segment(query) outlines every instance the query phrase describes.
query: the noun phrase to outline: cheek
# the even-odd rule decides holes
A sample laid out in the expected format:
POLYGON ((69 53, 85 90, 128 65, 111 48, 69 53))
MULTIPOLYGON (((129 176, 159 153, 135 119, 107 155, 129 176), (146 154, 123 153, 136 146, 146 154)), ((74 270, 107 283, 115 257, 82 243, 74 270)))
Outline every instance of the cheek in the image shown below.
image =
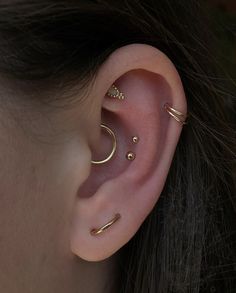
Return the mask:
POLYGON ((4 147, 0 147, 2 165, 0 175, 0 220, 1 226, 0 249, 0 257, 1 261, 0 268, 9 268, 9 271, 14 271, 14 267, 17 263, 17 270, 22 269, 26 276, 33 273, 36 268, 39 267, 42 258, 51 259, 51 260, 60 258, 62 252, 69 252, 69 240, 70 218, 71 211, 78 189, 84 178, 84 171, 79 146, 73 143, 66 145, 55 146, 41 145, 34 146, 31 144, 21 142, 17 148, 4 147))

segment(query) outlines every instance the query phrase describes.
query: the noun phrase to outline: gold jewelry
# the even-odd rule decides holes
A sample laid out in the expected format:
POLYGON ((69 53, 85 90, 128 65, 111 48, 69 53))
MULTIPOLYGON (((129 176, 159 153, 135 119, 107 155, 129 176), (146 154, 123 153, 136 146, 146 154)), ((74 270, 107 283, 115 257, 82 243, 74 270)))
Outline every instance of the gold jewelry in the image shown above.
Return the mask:
POLYGON ((120 100, 124 100, 125 98, 124 94, 113 84, 109 89, 107 93, 108 96, 114 98, 116 98, 120 100))
POLYGON ((103 124, 101 124, 101 128, 107 131, 110 136, 111 136, 112 140, 112 149, 111 153, 107 156, 108 157, 102 160, 98 161, 96 161, 92 160, 91 163, 96 164, 102 164, 108 162, 114 155, 116 151, 117 145, 116 137, 114 133, 107 125, 103 124))
POLYGON ((136 158, 135 152, 134 154, 132 151, 128 151, 130 152, 127 152, 126 157, 127 160, 132 161, 136 158))
POLYGON ((133 136, 132 139, 133 143, 137 144, 139 141, 139 137, 137 136, 133 136))
POLYGON ((106 230, 110 227, 121 218, 121 215, 118 213, 117 213, 112 220, 107 223, 101 227, 99 228, 94 228, 90 230, 90 234, 94 236, 98 235, 99 234, 100 234, 106 230))
POLYGON ((179 111, 178 111, 175 109, 171 107, 170 106, 167 102, 164 106, 164 107, 169 114, 178 122, 182 124, 182 125, 187 124, 186 119, 188 117, 187 113, 186 115, 179 111))

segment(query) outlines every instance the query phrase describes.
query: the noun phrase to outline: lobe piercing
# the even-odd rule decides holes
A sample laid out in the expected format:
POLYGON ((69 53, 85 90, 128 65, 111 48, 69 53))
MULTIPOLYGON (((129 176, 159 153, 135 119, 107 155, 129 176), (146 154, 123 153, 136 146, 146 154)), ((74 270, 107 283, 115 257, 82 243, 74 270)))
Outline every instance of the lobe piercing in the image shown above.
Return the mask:
POLYGON ((99 228, 92 228, 94 229, 90 230, 90 234, 94 236, 98 235, 102 233, 110 227, 121 218, 121 216, 118 212, 114 217, 114 218, 104 225, 99 228))

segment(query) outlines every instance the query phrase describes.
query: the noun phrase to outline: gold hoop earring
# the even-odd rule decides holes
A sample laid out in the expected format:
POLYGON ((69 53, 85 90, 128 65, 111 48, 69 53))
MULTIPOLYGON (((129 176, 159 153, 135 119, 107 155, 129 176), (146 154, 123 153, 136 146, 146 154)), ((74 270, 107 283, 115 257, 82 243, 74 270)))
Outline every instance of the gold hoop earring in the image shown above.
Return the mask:
POLYGON ((173 117, 175 120, 183 125, 187 124, 186 118, 189 116, 186 114, 181 113, 183 112, 178 111, 175 109, 171 107, 170 106, 167 102, 164 106, 165 110, 167 111, 169 115, 173 117))
POLYGON ((101 128, 107 131, 107 133, 111 136, 112 140, 112 148, 111 153, 107 156, 108 157, 102 160, 98 161, 96 161, 92 160, 91 163, 96 164, 102 164, 107 162, 112 159, 112 158, 114 155, 116 151, 117 146, 117 142, 116 137, 114 133, 107 125, 103 124, 101 124, 101 128))
POLYGON ((106 230, 110 227, 121 218, 121 215, 118 213, 117 213, 112 220, 107 223, 99 228, 94 228, 90 230, 90 234, 94 236, 98 235, 105 231, 106 230))

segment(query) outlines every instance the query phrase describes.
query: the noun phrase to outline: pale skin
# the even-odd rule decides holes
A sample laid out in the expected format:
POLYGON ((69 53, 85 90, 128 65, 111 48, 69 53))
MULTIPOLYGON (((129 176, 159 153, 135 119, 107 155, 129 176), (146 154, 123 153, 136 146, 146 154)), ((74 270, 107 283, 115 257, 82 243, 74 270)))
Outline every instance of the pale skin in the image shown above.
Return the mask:
POLYGON ((158 200, 164 185, 179 138, 183 126, 170 117, 162 107, 166 101, 183 113, 187 113, 187 103, 180 77, 173 64, 168 57, 157 49, 143 44, 133 44, 115 50, 101 67, 85 99, 74 104, 72 108, 47 112, 43 115, 32 107, 16 110, 16 106, 9 105, 11 114, 1 110, 0 136, 1 140, 0 151, 1 168, 0 181, 1 190, 0 211, 1 234, 0 239, 0 292, 11 293, 28 292, 59 293, 85 293, 116 292, 110 287, 116 275, 116 263, 120 250, 135 234, 158 200), (91 159, 104 158, 110 150, 111 143, 100 127, 101 122, 106 123, 116 133, 118 145, 116 154, 110 162, 99 166, 91 165, 91 159), (112 218, 118 211, 121 215, 121 219, 99 236, 93 236, 89 233, 92 228, 101 226, 112 218), (106 92, 114 82, 125 95, 126 99, 121 101, 107 97, 106 92), (124 157, 128 150, 135 151, 136 159, 131 162, 124 157), (132 144, 132 135, 138 135, 140 140, 137 145, 132 144), (15 121, 21 121, 23 128, 15 121))

